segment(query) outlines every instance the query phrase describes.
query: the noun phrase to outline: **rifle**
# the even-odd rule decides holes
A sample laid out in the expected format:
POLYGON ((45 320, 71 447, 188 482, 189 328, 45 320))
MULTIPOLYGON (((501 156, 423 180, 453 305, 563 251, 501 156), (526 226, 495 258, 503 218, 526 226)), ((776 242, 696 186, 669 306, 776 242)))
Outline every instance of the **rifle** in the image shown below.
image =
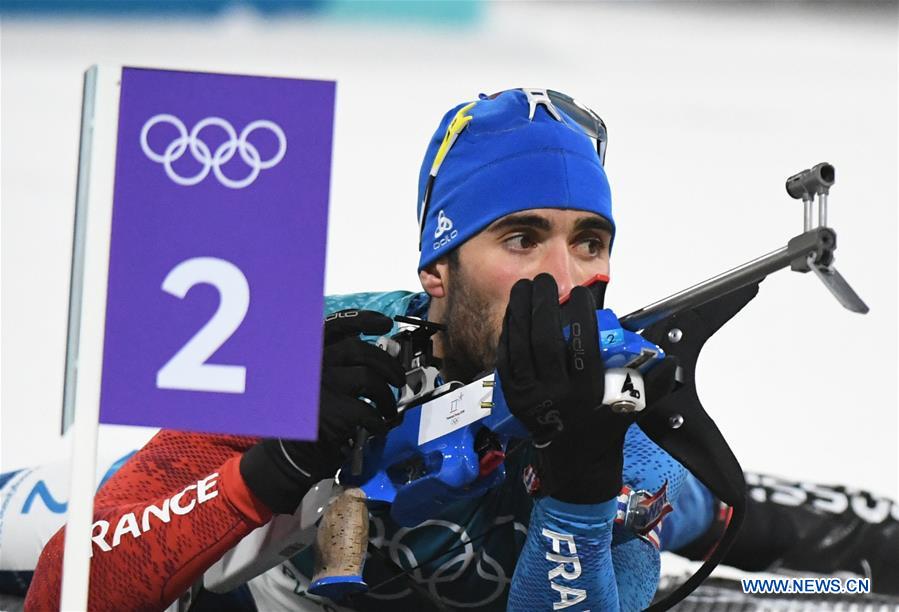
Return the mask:
MULTIPOLYGON (((407 369, 407 380, 398 400, 399 422, 385 437, 366 442, 367 432, 359 430, 352 458, 338 475, 343 489, 326 504, 320 492, 317 500, 303 503, 294 517, 279 517, 283 525, 293 519, 298 528, 294 541, 276 555, 271 551, 285 544, 258 538, 249 550, 264 551, 242 565, 225 555, 232 569, 219 572, 219 582, 205 585, 221 593, 278 563, 315 539, 316 569, 308 592, 338 600, 369 589, 361 575, 368 543, 368 507, 389 506, 391 516, 399 525, 411 527, 438 515, 446 505, 462 498, 480 497, 505 479, 504 459, 510 440, 528 438, 528 431, 511 415, 503 397, 501 380, 492 372, 464 386, 457 381, 440 384, 430 339, 442 326, 406 317, 395 317, 406 328, 389 338, 379 338, 378 345, 400 360, 407 369), (314 535, 308 506, 316 506, 321 521, 314 535), (306 519, 298 521, 305 507, 306 519)), ((842 305, 853 312, 867 313, 866 305, 833 266, 837 233, 826 225, 827 197, 836 177, 833 166, 824 162, 787 178, 787 194, 804 202, 803 232, 789 240, 787 245, 620 318, 610 308, 596 311, 600 345, 606 368, 606 395, 602 402, 616 411, 638 413, 637 425, 652 439, 697 476, 721 500, 734 508, 730 526, 705 564, 657 608, 664 609, 681 600, 709 574, 733 541, 745 510, 745 485, 739 464, 695 394, 695 364, 703 343, 756 295, 758 283, 772 273, 786 267, 801 273, 813 271, 842 305), (677 400, 646 411, 643 377, 668 354, 679 358, 677 400), (818 225, 813 227, 813 202, 817 198, 818 225)))

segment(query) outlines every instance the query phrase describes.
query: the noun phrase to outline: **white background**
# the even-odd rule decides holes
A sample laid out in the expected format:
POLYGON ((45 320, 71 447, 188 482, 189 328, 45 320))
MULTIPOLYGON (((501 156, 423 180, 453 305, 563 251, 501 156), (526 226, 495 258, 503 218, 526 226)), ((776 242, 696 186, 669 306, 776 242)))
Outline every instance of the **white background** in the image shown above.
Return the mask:
MULTIPOLYGON (((574 95, 602 115, 611 130, 607 169, 612 184, 617 233, 607 305, 622 314, 776 248, 801 231, 801 205, 784 194, 785 177, 825 159, 838 169, 828 220, 839 234, 836 266, 872 308, 866 317, 843 310, 814 276, 781 271, 764 282, 758 298, 708 343, 699 365, 700 396, 746 468, 798 479, 844 483, 897 497, 897 5, 769 4, 765 5, 630 3, 561 4, 505 3, 489 5, 477 27, 273 18, 238 11, 213 19, 3 20, 2 34, 2 471, 63 457, 65 444, 59 439, 74 199, 83 70, 97 62, 156 67, 337 79, 338 92, 327 269, 327 292, 417 288, 416 183, 421 155, 442 114, 457 102, 514 86, 551 87, 574 95)), ((100 446, 113 450, 141 444, 149 432, 135 428, 103 427, 100 446)))

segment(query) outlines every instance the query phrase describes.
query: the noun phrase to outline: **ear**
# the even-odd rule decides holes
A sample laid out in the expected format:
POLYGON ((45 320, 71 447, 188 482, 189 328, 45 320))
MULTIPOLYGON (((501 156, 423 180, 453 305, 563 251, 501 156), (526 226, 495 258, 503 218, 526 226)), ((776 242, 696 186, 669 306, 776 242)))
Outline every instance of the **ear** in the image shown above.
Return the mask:
POLYGON ((419 276, 422 288, 433 298, 442 298, 446 296, 447 290, 447 282, 449 265, 446 258, 441 258, 435 262, 428 265, 419 272, 419 276))

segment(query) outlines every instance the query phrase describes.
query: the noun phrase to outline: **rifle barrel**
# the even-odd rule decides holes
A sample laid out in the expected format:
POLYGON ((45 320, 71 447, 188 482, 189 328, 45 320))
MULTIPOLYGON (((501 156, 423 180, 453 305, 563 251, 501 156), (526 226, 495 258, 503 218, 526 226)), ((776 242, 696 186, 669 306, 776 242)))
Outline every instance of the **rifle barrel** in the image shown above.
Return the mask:
POLYGON ((785 246, 704 281, 647 306, 626 315, 619 320, 623 328, 636 332, 681 311, 701 305, 711 300, 763 279, 769 274, 790 265, 797 255, 796 250, 785 246))
POLYGON ((787 266, 798 272, 806 272, 810 270, 809 256, 814 255, 814 260, 817 264, 829 266, 833 258, 833 252, 836 247, 836 234, 831 228, 817 227, 796 236, 789 240, 786 246, 757 258, 622 317, 618 320, 623 328, 636 332, 683 310, 699 306, 711 300, 763 279, 768 275, 787 266))

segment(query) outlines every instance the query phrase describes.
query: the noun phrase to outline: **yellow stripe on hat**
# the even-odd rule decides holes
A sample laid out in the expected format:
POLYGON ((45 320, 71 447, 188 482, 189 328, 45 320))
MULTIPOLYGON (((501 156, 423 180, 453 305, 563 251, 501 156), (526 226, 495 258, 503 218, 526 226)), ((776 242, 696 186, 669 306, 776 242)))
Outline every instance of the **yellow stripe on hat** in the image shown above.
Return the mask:
POLYGON ((468 124, 472 120, 471 116, 465 114, 477 103, 477 100, 461 108, 456 114, 450 123, 435 157, 430 173, 431 176, 435 176, 444 159, 460 133, 468 124))

